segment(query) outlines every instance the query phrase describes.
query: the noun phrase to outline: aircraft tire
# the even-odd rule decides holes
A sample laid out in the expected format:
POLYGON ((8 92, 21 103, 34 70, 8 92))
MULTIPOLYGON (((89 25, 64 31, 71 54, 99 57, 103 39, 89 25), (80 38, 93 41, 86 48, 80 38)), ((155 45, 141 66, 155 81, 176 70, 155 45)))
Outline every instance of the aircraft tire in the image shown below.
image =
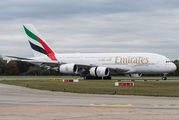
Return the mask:
POLYGON ((162 80, 167 80, 167 78, 166 77, 162 77, 162 80))
POLYGON ((91 76, 87 76, 83 78, 85 79, 83 80, 102 80, 102 77, 97 77, 91 76))
POLYGON ((103 77, 103 80, 111 80, 111 77, 109 76, 105 77, 103 77))
POLYGON ((102 77, 93 77, 94 80, 102 80, 102 77))

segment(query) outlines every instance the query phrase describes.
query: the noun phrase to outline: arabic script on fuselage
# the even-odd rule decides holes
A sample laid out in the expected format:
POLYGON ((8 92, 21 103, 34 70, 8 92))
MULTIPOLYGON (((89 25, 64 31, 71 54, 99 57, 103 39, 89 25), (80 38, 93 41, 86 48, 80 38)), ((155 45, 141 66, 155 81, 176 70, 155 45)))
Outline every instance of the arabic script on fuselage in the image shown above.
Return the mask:
POLYGON ((99 61, 112 61, 112 58, 101 58, 99 59, 97 60, 99 61))

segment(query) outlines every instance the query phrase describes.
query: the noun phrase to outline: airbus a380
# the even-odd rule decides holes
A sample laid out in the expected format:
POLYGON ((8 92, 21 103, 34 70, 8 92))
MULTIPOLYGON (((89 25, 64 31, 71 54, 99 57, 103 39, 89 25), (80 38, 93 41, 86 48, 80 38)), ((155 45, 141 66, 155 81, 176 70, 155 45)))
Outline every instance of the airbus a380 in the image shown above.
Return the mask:
POLYGON ((25 31, 28 37, 28 41, 33 51, 34 55, 34 57, 30 57, 26 58, 14 56, 4 55, 5 59, 9 61, 12 60, 18 60, 31 63, 37 65, 41 67, 46 67, 47 69, 51 69, 56 70, 62 73, 73 74, 78 74, 82 76, 86 79, 111 79, 110 75, 119 75, 123 74, 128 75, 132 77, 139 77, 143 74, 163 74, 165 75, 161 78, 166 81, 166 74, 172 72, 176 70, 176 68, 175 64, 171 62, 168 58, 162 55, 151 53, 87 53, 83 54, 79 53, 69 54, 59 54, 55 53, 45 40, 39 33, 32 24, 26 24, 24 25, 23 26, 25 31))

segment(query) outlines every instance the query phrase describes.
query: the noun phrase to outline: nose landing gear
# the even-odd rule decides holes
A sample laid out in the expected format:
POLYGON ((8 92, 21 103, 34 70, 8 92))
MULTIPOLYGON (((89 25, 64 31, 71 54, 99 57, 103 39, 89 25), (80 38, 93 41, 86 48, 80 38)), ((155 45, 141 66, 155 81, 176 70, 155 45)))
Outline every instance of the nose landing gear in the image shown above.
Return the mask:
POLYGON ((162 81, 163 80, 167 80, 167 79, 166 75, 169 73, 163 73, 162 81))
POLYGON ((162 80, 167 80, 167 78, 166 77, 162 77, 162 80))

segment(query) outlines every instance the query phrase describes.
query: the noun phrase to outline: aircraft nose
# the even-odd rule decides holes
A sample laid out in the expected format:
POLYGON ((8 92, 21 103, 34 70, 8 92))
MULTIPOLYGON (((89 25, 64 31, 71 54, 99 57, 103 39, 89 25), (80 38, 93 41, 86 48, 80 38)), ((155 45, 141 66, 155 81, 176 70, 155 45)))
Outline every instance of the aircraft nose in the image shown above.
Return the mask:
POLYGON ((173 62, 171 67, 172 69, 172 71, 175 71, 177 68, 175 64, 173 62))

